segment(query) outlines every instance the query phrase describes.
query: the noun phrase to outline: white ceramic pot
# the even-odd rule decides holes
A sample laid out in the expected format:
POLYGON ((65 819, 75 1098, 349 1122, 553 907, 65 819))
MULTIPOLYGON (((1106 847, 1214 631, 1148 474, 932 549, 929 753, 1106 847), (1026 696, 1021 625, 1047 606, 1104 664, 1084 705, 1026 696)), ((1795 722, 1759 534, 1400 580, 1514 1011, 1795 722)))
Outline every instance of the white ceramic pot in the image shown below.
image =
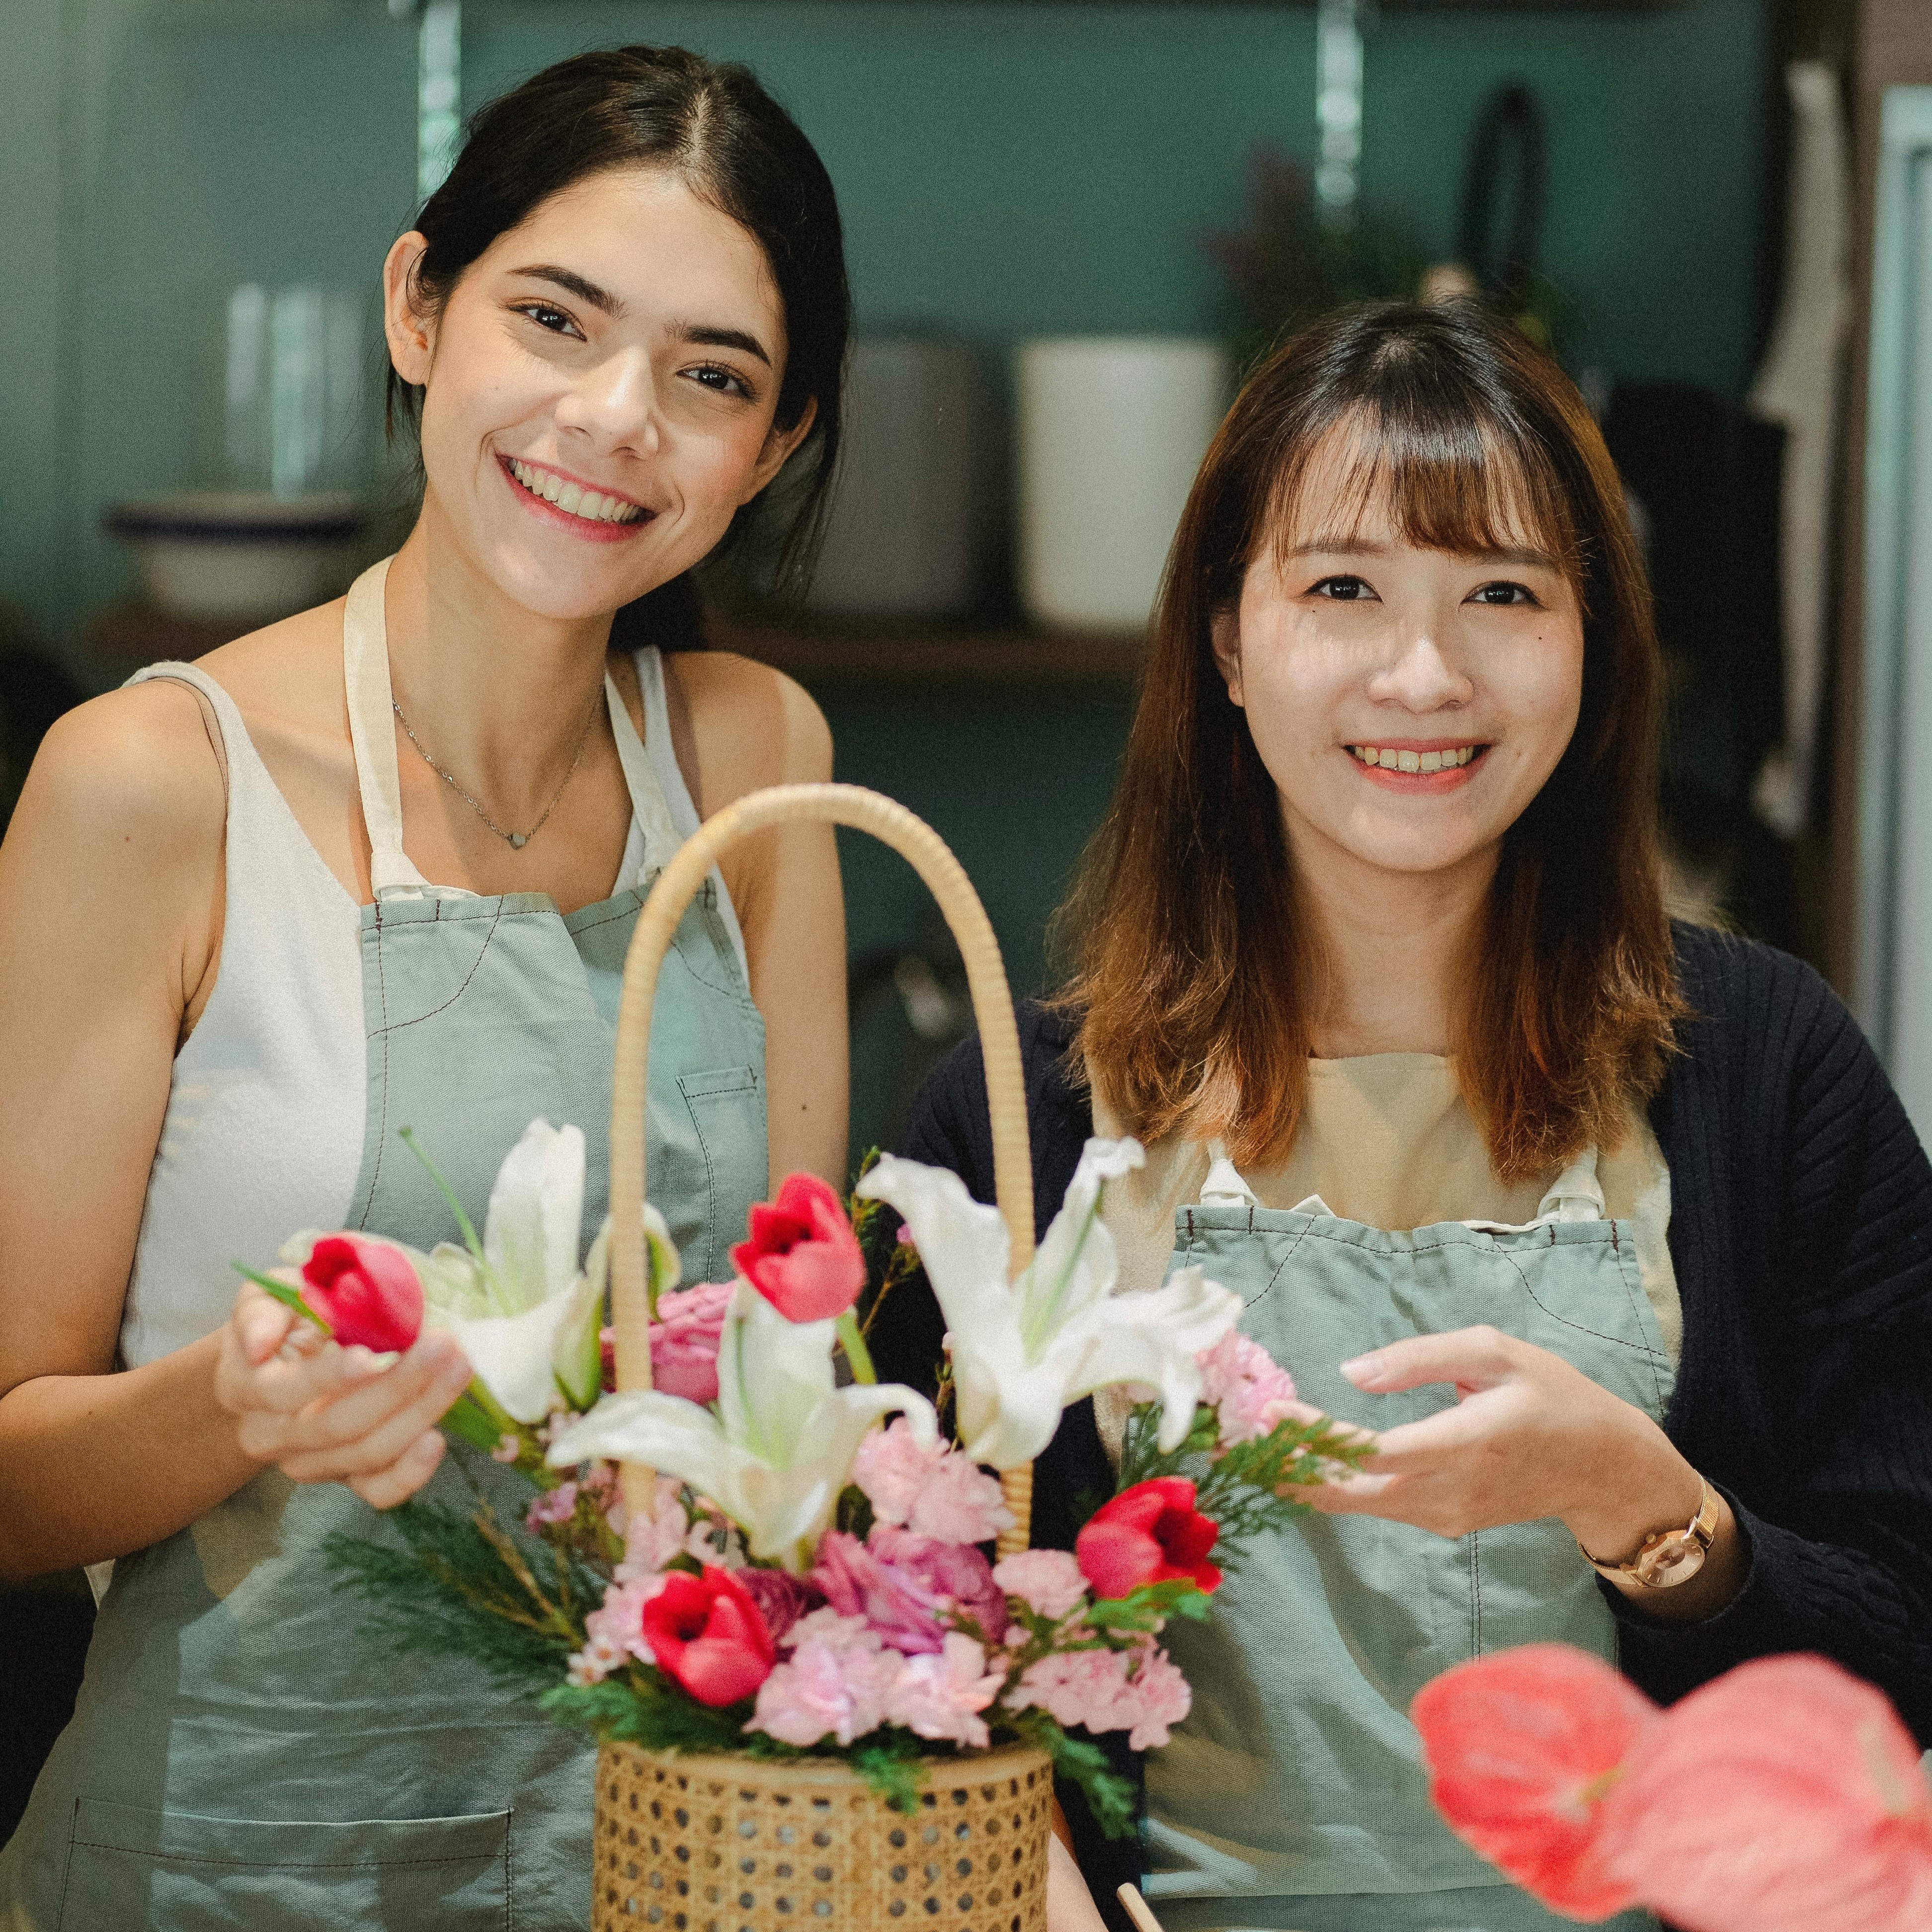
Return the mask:
POLYGON ((182 616, 220 620, 275 619, 323 602, 344 588, 355 564, 354 540, 362 528, 363 518, 352 498, 334 495, 283 500, 253 493, 192 493, 114 507, 104 520, 108 530, 134 549, 148 599, 160 609, 182 616))
POLYGON ((1227 405, 1227 354, 1220 342, 1192 338, 1059 338, 1026 342, 1017 351, 1020 590, 1028 612, 1038 623, 1063 628, 1136 631, 1146 625, 1176 526, 1197 469, 1227 405))

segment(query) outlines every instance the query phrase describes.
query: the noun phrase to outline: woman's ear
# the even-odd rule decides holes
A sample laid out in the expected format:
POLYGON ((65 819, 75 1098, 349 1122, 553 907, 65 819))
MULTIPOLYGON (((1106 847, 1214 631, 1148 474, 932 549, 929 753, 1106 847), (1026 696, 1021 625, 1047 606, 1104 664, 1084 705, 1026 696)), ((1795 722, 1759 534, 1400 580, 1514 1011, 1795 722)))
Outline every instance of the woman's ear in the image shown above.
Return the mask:
POLYGON ((1216 611, 1210 620, 1210 641, 1216 664, 1225 682, 1231 701, 1238 706, 1243 706, 1238 612, 1232 608, 1216 611))
POLYGON ((773 424, 740 500, 740 506, 748 502, 768 485, 810 432, 817 416, 817 398, 808 398, 794 424, 782 430, 773 424))
POLYGON ((419 386, 427 383, 434 352, 433 334, 429 324, 417 308, 414 290, 414 274, 429 245, 422 233, 413 230, 400 237, 390 248, 383 266, 384 329, 392 364, 404 382, 419 386))

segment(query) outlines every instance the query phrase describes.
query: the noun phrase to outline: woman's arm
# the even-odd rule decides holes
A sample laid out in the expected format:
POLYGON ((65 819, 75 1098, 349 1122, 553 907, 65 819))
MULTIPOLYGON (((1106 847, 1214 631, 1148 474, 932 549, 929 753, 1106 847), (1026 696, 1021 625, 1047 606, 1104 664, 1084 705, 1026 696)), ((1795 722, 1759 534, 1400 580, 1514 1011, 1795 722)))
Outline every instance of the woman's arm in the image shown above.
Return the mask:
POLYGON ((447 1337, 429 1338, 382 1374, 364 1352, 283 1345, 292 1317, 265 1296, 244 1297, 230 1326, 152 1364, 113 1372, 125 1293, 179 1039, 212 991, 222 929, 225 798, 221 772, 194 697, 183 687, 155 683, 94 700, 56 724, 35 760, 0 854, 0 1576, 15 1579, 129 1553, 184 1528, 275 1460, 296 1480, 350 1479, 371 1502, 398 1501, 434 1469, 436 1450, 422 1441, 468 1374, 447 1337))
MULTIPOLYGON (((835 833, 829 825, 783 825, 744 840, 720 862, 745 938, 752 995, 766 1022, 770 1158, 773 1180, 792 1171, 810 1172, 845 1190, 849 1088, 844 920, 835 833)), ((832 771, 832 742, 822 715, 808 694, 783 674, 726 652, 682 653, 666 659, 674 740, 688 728, 690 758, 682 758, 700 818, 707 818, 736 799, 770 784, 830 780, 832 771)))

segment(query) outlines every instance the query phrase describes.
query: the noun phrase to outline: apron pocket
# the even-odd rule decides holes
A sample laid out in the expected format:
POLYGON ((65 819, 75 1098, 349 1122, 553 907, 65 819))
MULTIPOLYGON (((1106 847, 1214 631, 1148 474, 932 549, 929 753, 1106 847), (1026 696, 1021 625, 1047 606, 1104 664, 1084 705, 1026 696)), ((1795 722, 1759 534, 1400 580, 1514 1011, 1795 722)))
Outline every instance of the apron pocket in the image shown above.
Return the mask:
POLYGON ((678 1084, 691 1114, 705 1170, 707 1203, 702 1259, 686 1254, 682 1274, 687 1283, 730 1279, 729 1249, 745 1238, 748 1207, 766 1197, 769 1178, 766 1121, 759 1073, 748 1064, 680 1075, 678 1084))
POLYGON ((423 1820, 290 1822, 200 1816, 80 1798, 76 1803, 58 1932, 370 1932, 370 1928, 434 1925, 440 1932, 505 1932, 510 1923, 510 1812, 423 1820))

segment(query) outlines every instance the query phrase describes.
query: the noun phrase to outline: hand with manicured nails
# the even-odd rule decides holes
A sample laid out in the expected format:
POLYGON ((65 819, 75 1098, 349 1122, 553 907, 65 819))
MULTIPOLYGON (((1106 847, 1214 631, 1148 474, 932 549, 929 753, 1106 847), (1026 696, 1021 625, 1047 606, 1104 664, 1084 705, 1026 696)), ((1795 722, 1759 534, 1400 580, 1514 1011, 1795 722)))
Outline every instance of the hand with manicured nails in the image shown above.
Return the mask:
MULTIPOLYGON (((1700 1504, 1702 1480, 1655 1423, 1554 1354, 1486 1326, 1403 1339, 1340 1365, 1342 1375, 1371 1396, 1447 1382, 1456 1390, 1454 1408, 1374 1434, 1374 1450, 1360 1469, 1298 1494, 1323 1513, 1368 1514, 1407 1522, 1449 1539, 1510 1523, 1556 1518, 1591 1554, 1610 1562, 1625 1559, 1651 1532, 1688 1522, 1700 1504)), ((1709 1616, 1737 1593, 1745 1566, 1734 1517, 1720 1497, 1718 1536, 1702 1573, 1672 1590, 1630 1589, 1648 1612, 1673 1619, 1709 1616)))
POLYGON ((362 1346, 340 1346, 298 1313, 250 1283, 244 1283, 224 1332, 215 1377, 216 1400, 236 1420, 242 1450, 298 1483, 340 1480, 371 1506, 386 1510, 410 1498, 427 1483, 441 1460, 444 1442, 436 1425, 470 1382, 471 1368, 452 1337, 426 1330, 401 1354, 387 1360, 362 1346))

